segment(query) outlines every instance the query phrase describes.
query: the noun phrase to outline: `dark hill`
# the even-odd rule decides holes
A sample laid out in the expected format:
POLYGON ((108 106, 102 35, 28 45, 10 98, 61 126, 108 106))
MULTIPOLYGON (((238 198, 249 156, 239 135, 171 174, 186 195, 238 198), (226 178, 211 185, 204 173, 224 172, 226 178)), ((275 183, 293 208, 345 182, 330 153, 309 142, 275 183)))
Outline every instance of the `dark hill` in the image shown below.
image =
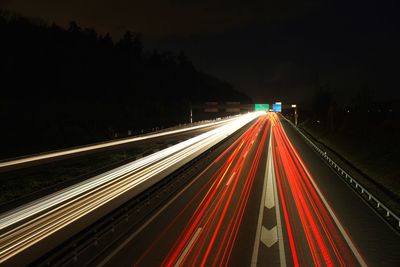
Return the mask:
POLYGON ((21 17, 3 11, 0 15, 0 67, 1 79, 0 118, 2 122, 0 137, 2 142, 1 157, 5 157, 94 142, 109 139, 116 132, 131 130, 135 133, 157 126, 167 126, 188 121, 190 104, 212 101, 231 101, 252 102, 247 96, 234 90, 231 85, 205 73, 198 71, 182 52, 178 55, 165 51, 146 52, 142 44, 141 34, 127 32, 121 40, 115 41, 108 35, 102 36, 92 29, 82 29, 73 21, 67 29, 21 17))

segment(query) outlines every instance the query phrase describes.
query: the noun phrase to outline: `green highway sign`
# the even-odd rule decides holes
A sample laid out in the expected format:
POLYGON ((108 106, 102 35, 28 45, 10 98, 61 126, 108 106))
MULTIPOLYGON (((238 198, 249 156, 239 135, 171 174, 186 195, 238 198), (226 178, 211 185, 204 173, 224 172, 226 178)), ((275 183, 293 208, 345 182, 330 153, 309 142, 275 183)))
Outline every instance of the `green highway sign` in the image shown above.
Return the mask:
POLYGON ((255 111, 269 111, 269 104, 255 104, 255 111))

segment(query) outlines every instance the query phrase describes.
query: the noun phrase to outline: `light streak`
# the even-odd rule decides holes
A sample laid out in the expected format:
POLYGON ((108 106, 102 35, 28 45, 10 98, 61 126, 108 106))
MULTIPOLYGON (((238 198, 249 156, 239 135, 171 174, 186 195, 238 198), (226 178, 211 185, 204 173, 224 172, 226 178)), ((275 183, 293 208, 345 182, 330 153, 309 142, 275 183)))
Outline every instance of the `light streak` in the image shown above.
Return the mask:
POLYGON ((313 179, 310 174, 301 158, 291 143, 278 119, 277 114, 270 114, 273 122, 274 153, 276 176, 281 201, 293 259, 294 265, 302 265, 307 263, 305 255, 300 258, 296 251, 300 249, 301 232, 292 230, 291 222, 297 217, 300 221, 301 230, 304 234, 308 247, 309 252, 314 266, 355 266, 359 263, 364 266, 363 262, 358 262, 357 253, 353 254, 350 246, 346 241, 344 236, 328 211, 328 207, 322 202, 321 198, 317 193, 315 186, 311 182, 313 179), (289 205, 294 202, 294 207, 289 205), (291 212, 288 211, 289 207, 291 212))
POLYGON ((167 136, 176 134, 195 130, 212 126, 223 124, 234 120, 238 118, 228 118, 230 119, 223 120, 185 128, 158 133, 150 134, 142 136, 134 137, 116 141, 105 142, 103 143, 91 145, 64 150, 51 152, 47 152, 39 154, 28 156, 18 158, 0 162, 0 169, 19 165, 29 163, 40 161, 48 159, 53 159, 68 156, 85 152, 92 151, 115 146, 136 142, 146 140, 153 139, 159 137, 167 136))
MULTIPOLYGON (((292 258, 294 266, 299 266, 299 260, 297 255, 297 251, 293 235, 293 232, 289 218, 287 205, 285 199, 281 183, 281 173, 277 171, 276 176, 277 183, 283 211, 284 219, 286 227, 286 229, 288 233, 289 243, 291 250, 292 258)), ((277 160, 273 163, 275 163, 275 170, 278 170, 278 162, 277 160)))
MULTIPOLYGON (((357 259, 350 249, 338 227, 316 189, 303 162, 288 139, 276 114, 269 114, 262 118, 229 148, 213 164, 220 162, 222 166, 215 171, 206 185, 191 200, 178 215, 181 219, 182 214, 193 205, 197 205, 189 220, 187 220, 160 265, 165 266, 228 266, 245 211, 255 176, 257 172, 267 133, 268 123, 272 124, 272 151, 277 189, 276 196, 279 196, 279 201, 282 212, 292 259, 288 263, 297 266, 309 265, 320 266, 357 266, 357 259), (256 135, 263 129, 260 136, 258 145, 251 144, 256 135), (245 168, 245 162, 251 160, 250 169, 245 168), (195 234, 201 228, 201 233, 195 234)), ((145 257, 151 256, 152 252, 168 231, 164 231, 157 238, 136 263, 135 267, 142 264, 145 257)), ((167 229, 177 225, 180 220, 175 217, 167 229)))
MULTIPOLYGON (((175 266, 179 261, 179 265, 196 265, 201 266, 208 265, 210 260, 213 259, 213 265, 226 265, 229 260, 243 216, 251 190, 262 152, 264 148, 267 131, 270 128, 265 126, 267 119, 265 115, 256 123, 235 143, 235 147, 231 147, 227 149, 230 153, 220 168, 212 176, 213 181, 204 193, 191 217, 187 222, 176 239, 160 266, 175 266), (262 128, 264 131, 259 146, 257 146, 256 155, 251 163, 250 170, 247 174, 243 171, 244 165, 247 160, 251 160, 243 156, 246 152, 250 153, 254 137, 262 128), (201 232, 189 249, 185 251, 196 232, 201 227, 201 232), (233 206, 232 201, 236 194, 238 199, 233 206), (210 254, 217 248, 217 256, 210 254)), ((151 251, 161 239, 157 238, 151 245, 151 249, 146 250, 145 255, 150 255, 151 251)), ((146 256, 142 255, 134 266, 139 266, 146 256)), ((213 164, 221 160, 220 156, 213 164)), ((168 230, 173 225, 168 225, 168 230)), ((173 224, 177 222, 175 217, 173 224)), ((193 199, 190 202, 194 204, 193 199)), ((184 209, 189 208, 186 205, 184 209)), ((198 198, 197 194, 194 198, 198 198)))
MULTIPOLYGON (((200 135, 113 170, 97 176, 8 212, 0 216, 0 263, 10 259, 23 252, 28 262, 36 257, 29 250, 32 246, 50 238, 56 231, 61 231, 71 224, 78 228, 83 228, 118 206, 126 199, 135 196, 184 164, 213 146, 251 121, 261 115, 260 113, 251 113, 236 118, 222 126, 200 135), (85 221, 81 220, 85 216, 85 221)), ((61 243, 62 239, 53 240, 54 245, 61 243)))

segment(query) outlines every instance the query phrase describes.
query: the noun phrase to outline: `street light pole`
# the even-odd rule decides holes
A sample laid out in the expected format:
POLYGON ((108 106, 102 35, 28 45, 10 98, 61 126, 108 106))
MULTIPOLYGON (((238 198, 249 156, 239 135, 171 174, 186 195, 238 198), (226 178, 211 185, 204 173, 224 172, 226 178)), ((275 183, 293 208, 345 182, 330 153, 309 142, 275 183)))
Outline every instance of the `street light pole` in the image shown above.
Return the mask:
POLYGON ((294 115, 295 125, 297 128, 298 123, 298 119, 297 106, 296 104, 292 104, 292 108, 294 108, 294 115))

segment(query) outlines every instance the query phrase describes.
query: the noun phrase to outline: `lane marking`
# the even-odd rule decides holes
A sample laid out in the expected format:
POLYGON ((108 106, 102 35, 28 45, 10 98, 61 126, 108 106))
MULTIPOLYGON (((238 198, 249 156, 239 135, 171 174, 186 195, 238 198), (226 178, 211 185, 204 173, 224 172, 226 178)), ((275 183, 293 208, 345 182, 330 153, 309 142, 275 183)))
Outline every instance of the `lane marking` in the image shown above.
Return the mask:
MULTIPOLYGON (((260 208, 255 240, 252 257, 251 264, 252 267, 256 267, 258 262, 259 247, 262 240, 263 230, 262 222, 263 218, 264 207, 266 204, 271 205, 271 199, 267 201, 266 199, 267 195, 267 190, 272 190, 273 194, 268 191, 269 197, 270 199, 272 194, 272 201, 274 204, 274 197, 277 203, 276 209, 276 217, 277 225, 273 229, 275 228, 277 233, 277 241, 279 241, 279 248, 280 266, 285 267, 286 265, 286 259, 284 247, 283 237, 279 205, 275 180, 275 173, 273 161, 272 144, 272 125, 271 123, 270 132, 270 137, 269 142, 267 159, 263 185, 262 199, 260 203, 260 208), (270 189, 267 189, 269 185, 270 189)), ((265 229, 264 231, 264 239, 265 237, 265 229)), ((268 236, 272 234, 267 234, 268 236)))
POLYGON ((262 225, 261 232, 261 242, 263 243, 269 248, 277 242, 278 242, 278 234, 277 227, 275 226, 271 229, 269 230, 263 226, 262 225))
POLYGON ((336 224, 339 230, 343 236, 356 258, 359 262, 362 267, 367 266, 366 262, 364 260, 349 236, 340 222, 333 211, 329 204, 325 198, 314 180, 306 167, 295 149, 287 135, 283 127, 284 126, 281 126, 284 134, 289 142, 288 142, 294 153, 296 157, 299 161, 301 165, 308 177, 314 187, 320 198, 324 204, 332 218, 336 224))
MULTIPOLYGON (((267 179, 268 164, 268 160, 271 155, 270 154, 270 150, 268 147, 268 153, 267 157, 266 170, 264 177, 263 183, 263 187, 262 198, 260 204, 258 220, 257 225, 256 234, 253 248, 253 252, 251 262, 251 267, 256 267, 258 262, 258 256, 260 241, 261 235, 261 231, 263 215, 265 198, 267 179)), ((271 141, 272 133, 271 131, 269 141, 269 146, 271 145, 271 141)), ((272 130, 272 127, 269 129, 272 130)))
POLYGON ((180 256, 178 260, 175 264, 174 267, 176 267, 180 266, 186 255, 189 251, 195 241, 200 233, 202 229, 200 226, 195 233, 186 247, 180 256))
POLYGON ((230 177, 227 183, 226 182, 227 187, 231 182, 233 178, 236 174, 236 170, 230 177))
MULTIPOLYGON (((219 179, 219 182, 218 182, 216 187, 218 188, 222 181, 225 177, 229 170, 233 162, 234 161, 231 161, 223 174, 219 179)), ((207 197, 210 191, 211 193, 212 189, 210 186, 210 188, 207 192, 205 196, 207 197)), ((204 202, 202 201, 199 206, 204 202)), ((205 199, 204 197, 203 200, 205 199)))
MULTIPOLYGON (((275 174, 274 165, 272 161, 273 174, 274 174, 273 180, 272 178, 274 195, 276 202, 276 208, 275 206, 277 224, 278 234, 279 245, 280 265, 282 267, 286 267, 286 257, 284 243, 282 228, 282 224, 281 217, 279 200, 275 174)), ((272 125, 271 127, 271 137, 273 133, 272 129, 272 125)), ((271 142, 271 155, 272 153, 272 140, 271 142)))
MULTIPOLYGON (((272 158, 271 156, 268 160, 267 158, 267 173, 268 171, 267 178, 268 176, 267 184, 265 202, 265 207, 269 209, 273 208, 275 205, 275 203, 273 191, 273 179, 275 179, 275 176, 273 162, 272 158)), ((268 152, 272 154, 272 150, 268 152)))

